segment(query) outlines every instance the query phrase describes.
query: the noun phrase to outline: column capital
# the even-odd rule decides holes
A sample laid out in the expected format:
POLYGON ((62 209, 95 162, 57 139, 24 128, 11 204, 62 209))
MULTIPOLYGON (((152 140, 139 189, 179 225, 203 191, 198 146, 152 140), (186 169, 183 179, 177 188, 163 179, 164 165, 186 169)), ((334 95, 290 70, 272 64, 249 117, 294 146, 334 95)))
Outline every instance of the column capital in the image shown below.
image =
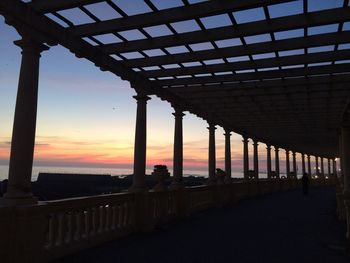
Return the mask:
POLYGON ((290 154, 290 150, 288 150, 286 149, 285 151, 288 156, 290 154))
POLYGON ((151 99, 149 96, 141 94, 138 94, 132 97, 137 100, 137 103, 142 102, 148 103, 146 102, 151 99))
POLYGON ((23 52, 28 52, 40 54, 41 52, 49 49, 49 47, 28 37, 23 37, 22 39, 14 41, 14 44, 18 46, 22 49, 23 52))
POLYGON ((175 116, 175 118, 181 118, 186 115, 182 112, 184 111, 178 110, 175 109, 175 112, 171 114, 175 116))
POLYGON ((232 131, 229 131, 225 130, 224 136, 230 137, 232 135, 231 132, 232 131))
POLYGON ((278 146, 274 146, 276 152, 280 151, 279 150, 279 147, 278 146))
POLYGON ((206 128, 210 131, 214 131, 218 128, 215 127, 216 125, 212 123, 208 123, 209 126, 206 128))
POLYGON ((295 156, 296 154, 296 152, 294 151, 292 151, 292 155, 295 156))
POLYGON ((259 142, 253 139, 253 146, 257 147, 259 144, 257 143, 259 142))

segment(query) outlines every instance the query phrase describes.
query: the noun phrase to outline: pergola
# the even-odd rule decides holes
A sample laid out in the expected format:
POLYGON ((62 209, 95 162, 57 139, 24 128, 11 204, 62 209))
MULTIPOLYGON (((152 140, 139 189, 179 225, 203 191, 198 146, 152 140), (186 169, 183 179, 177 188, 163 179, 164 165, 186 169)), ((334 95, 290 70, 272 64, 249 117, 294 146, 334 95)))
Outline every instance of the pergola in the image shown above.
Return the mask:
MULTIPOLYGON (((182 173, 182 112, 188 111, 209 122, 210 131, 209 156, 209 175, 215 172, 215 124, 225 128, 228 139, 231 131, 242 134, 247 145, 247 138, 253 138, 256 154, 257 142, 265 142, 271 150, 271 145, 292 151, 295 159, 295 152, 319 157, 334 158, 339 154, 339 129, 347 123, 347 113, 350 91, 348 87, 350 79, 349 69, 350 57, 350 14, 349 1, 276 0, 216 1, 133 1, 131 6, 126 1, 102 0, 63 0, 59 1, 39 0, 32 1, 1 0, 0 11, 9 25, 14 26, 23 38, 18 44, 25 50, 40 52, 50 46, 59 44, 67 48, 79 58, 86 58, 102 70, 111 72, 130 82, 137 93, 138 106, 135 149, 135 176, 144 174, 144 156, 146 137, 146 109, 147 95, 155 95, 174 106, 177 126, 175 130, 174 167, 180 167, 180 171, 173 174, 182 173)), ((15 139, 12 148, 17 145, 15 139)), ((245 151, 245 160, 249 159, 245 151)))
POLYGON ((35 258, 48 260, 137 231, 152 229, 155 225, 173 218, 183 218, 192 213, 248 197, 282 190, 295 189, 298 185, 296 178, 296 151, 302 154, 302 173, 311 175, 310 155, 315 155, 317 171, 319 156, 321 160, 321 174, 324 175, 323 158, 328 158, 328 173, 331 177, 330 163, 333 159, 333 177, 327 179, 322 177, 312 181, 316 184, 329 185, 343 181, 343 190, 339 187, 337 195, 338 218, 347 219, 348 227, 347 239, 350 239, 350 128, 349 124, 350 68, 350 0, 214 0, 210 1, 196 0, 31 0, 0 0, 0 13, 8 24, 16 29, 23 39, 14 42, 23 49, 12 137, 8 186, 6 194, 0 200, 1 258, 10 259, 14 262, 24 262, 35 258), (38 203, 31 191, 31 177, 35 139, 40 53, 59 43, 79 58, 85 58, 104 71, 109 71, 129 82, 136 92, 137 108, 135 139, 133 184, 130 192, 38 203), (171 191, 147 191, 145 183, 146 149, 146 108, 149 95, 155 95, 171 104, 175 111, 173 183, 171 191), (182 182, 183 155, 182 118, 185 110, 207 121, 209 125, 208 185, 184 189, 182 182), (231 131, 243 135, 244 180, 232 183, 230 141, 231 131), (225 183, 222 174, 215 175, 215 125, 223 126, 225 133, 225 183), (279 175, 279 147, 286 150, 287 179, 272 180, 271 145, 275 148, 275 174, 279 175), (259 178, 258 167, 258 142, 267 143, 267 156, 268 180, 250 180, 259 178), (249 138, 254 141, 254 175, 249 174, 248 153, 249 138), (335 156, 342 158, 340 163, 344 180, 337 179, 335 156), (293 176, 290 171, 289 152, 293 155, 293 176), (309 161, 305 165, 305 155, 309 161))

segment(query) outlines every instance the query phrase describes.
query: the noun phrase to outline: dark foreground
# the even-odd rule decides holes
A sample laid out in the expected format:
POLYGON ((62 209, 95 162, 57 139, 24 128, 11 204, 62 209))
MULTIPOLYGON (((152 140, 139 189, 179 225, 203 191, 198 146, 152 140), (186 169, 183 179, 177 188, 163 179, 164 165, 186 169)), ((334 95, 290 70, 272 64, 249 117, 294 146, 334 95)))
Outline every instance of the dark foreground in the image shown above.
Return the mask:
POLYGON ((254 199, 246 200, 232 206, 208 211, 147 234, 138 234, 85 251, 63 259, 56 262, 100 262, 141 262, 234 262, 240 263, 257 262, 267 263, 275 262, 282 263, 317 262, 344 263, 350 261, 345 250, 345 226, 337 221, 335 214, 335 193, 333 188, 319 188, 311 190, 310 195, 305 197, 298 191, 292 191, 285 193, 278 193, 254 199))

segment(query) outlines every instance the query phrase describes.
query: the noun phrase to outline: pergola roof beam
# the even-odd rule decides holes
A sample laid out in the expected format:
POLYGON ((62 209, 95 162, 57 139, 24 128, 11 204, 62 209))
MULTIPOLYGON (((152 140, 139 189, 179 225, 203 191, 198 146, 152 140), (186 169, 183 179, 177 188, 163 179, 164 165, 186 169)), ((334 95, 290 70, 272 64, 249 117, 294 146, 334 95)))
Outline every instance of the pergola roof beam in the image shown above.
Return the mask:
POLYGON ((28 4, 35 10, 35 11, 45 13, 51 12, 55 12, 61 10, 73 8, 85 5, 92 4, 100 2, 102 2, 105 0, 58 0, 60 1, 54 0, 32 0, 34 1, 28 4))
POLYGON ((142 72, 142 75, 148 78, 152 78, 172 76, 185 75, 190 75, 207 73, 220 72, 226 72, 238 70, 254 69, 265 68, 271 68, 275 67, 302 64, 316 63, 350 59, 350 50, 343 50, 339 51, 322 52, 304 55, 297 55, 284 57, 263 59, 252 61, 247 61, 209 65, 189 67, 170 69, 151 70, 142 72))
POLYGON ((326 66, 320 66, 305 68, 297 68, 271 71, 251 73, 243 73, 232 75, 217 76, 189 78, 185 78, 166 80, 160 80, 154 81, 162 86, 183 85, 196 84, 213 83, 228 82, 243 81, 264 79, 268 79, 288 77, 295 77, 312 75, 316 75, 338 73, 350 72, 350 63, 343 64, 326 66))
MULTIPOLYGON (((340 33, 332 33, 310 36, 303 38, 297 38, 252 44, 224 48, 200 51, 189 53, 173 54, 170 56, 158 56, 146 58, 132 59, 122 62, 127 66, 132 68, 137 67, 157 66, 161 65, 182 63, 186 62, 215 59, 229 57, 241 56, 251 54, 269 53, 272 52, 290 50, 313 47, 330 45, 347 43, 350 42, 350 32, 344 32, 340 33)), ((103 47, 102 50, 107 53, 115 53, 114 49, 103 47)), ((147 49, 144 46, 143 49, 147 49)))
POLYGON ((172 92, 180 95, 184 94, 186 96, 189 94, 193 93, 212 92, 217 93, 220 89, 220 92, 242 91, 254 93, 258 90, 272 89, 276 89, 280 90, 280 85, 285 87, 290 86, 307 86, 312 91, 313 87, 328 83, 337 84, 350 82, 350 74, 345 75, 319 76, 315 76, 305 78, 291 79, 282 79, 268 80, 252 82, 245 82, 225 84, 207 85, 201 85, 197 86, 172 88, 172 92))
POLYGON ((147 49, 152 49, 183 45, 218 40, 256 35, 300 28, 305 27, 316 26, 342 22, 350 20, 350 8, 337 8, 328 10, 315 12, 306 14, 296 15, 272 19, 268 21, 265 20, 256 22, 241 24, 234 26, 228 26, 205 30, 202 30, 174 35, 157 37, 150 39, 144 39, 112 44, 107 44, 101 47, 101 49, 108 53, 112 52, 119 53, 129 52, 147 49))
POLYGON ((93 23, 77 26, 71 29, 71 31, 74 35, 83 37, 86 36, 103 34, 118 31, 123 31, 165 24, 197 18, 216 15, 221 13, 237 11, 251 8, 260 7, 261 5, 274 4, 286 2, 290 0, 250 0, 240 1, 214 0, 182 7, 178 7, 167 9, 160 11, 136 15, 128 17, 109 20, 98 23, 93 23))

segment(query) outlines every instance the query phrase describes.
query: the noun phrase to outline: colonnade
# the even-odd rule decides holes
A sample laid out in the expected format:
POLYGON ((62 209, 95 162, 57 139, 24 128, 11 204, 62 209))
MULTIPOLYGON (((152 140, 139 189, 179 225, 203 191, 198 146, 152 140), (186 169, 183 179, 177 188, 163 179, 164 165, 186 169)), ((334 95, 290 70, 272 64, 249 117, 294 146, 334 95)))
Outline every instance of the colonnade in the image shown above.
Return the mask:
MULTIPOLYGON (((41 52, 48 49, 48 47, 31 39, 30 37, 24 36, 22 40, 14 42, 22 48, 22 58, 13 130, 10 161, 8 190, 4 198, 6 202, 15 204, 32 203, 36 202, 30 189, 34 150, 37 106, 39 67, 39 61, 41 52)), ((138 94, 134 97, 137 102, 134 155, 134 163, 133 170, 134 172, 133 183, 129 191, 141 192, 146 190, 145 180, 146 168, 146 153, 147 147, 146 143, 147 133, 147 101, 151 98, 141 91, 143 90, 135 88, 138 94)), ((184 116, 183 111, 180 107, 173 105, 174 109, 175 123, 174 138, 173 161, 174 173, 172 187, 176 189, 182 187, 183 167, 183 128, 182 121, 184 116)), ((253 139, 254 157, 253 155, 254 169, 250 175, 249 166, 249 157, 248 148, 249 138, 243 135, 243 171, 245 179, 251 178, 258 179, 259 173, 258 140, 253 139)), ((209 123, 208 172, 209 178, 208 183, 215 181, 216 163, 215 134, 215 123, 209 123)), ((272 171, 271 152, 271 145, 267 143, 267 162, 268 178, 276 177, 280 178, 279 152, 280 150, 279 146, 274 146, 275 156, 275 171, 272 171)), ((231 146, 230 141, 231 131, 225 128, 225 171, 228 178, 231 178, 231 146)), ((296 152, 292 151, 293 174, 290 170, 290 163, 289 158, 290 150, 286 149, 287 175, 289 177, 297 175, 296 152)), ((321 158, 321 174, 317 164, 316 175, 324 175, 323 158, 321 158)), ((308 161, 308 174, 311 175, 310 155, 307 155, 308 161)), ((302 152, 303 172, 305 174, 305 154, 302 152)), ((333 158, 333 174, 336 170, 335 165, 335 161, 333 158)), ((330 175, 330 166, 328 166, 328 171, 330 175)), ((316 157, 316 163, 318 163, 318 157, 316 157)))
MULTIPOLYGON (((253 139, 252 138, 253 146, 253 157, 254 169, 249 171, 249 138, 243 135, 243 173, 245 179, 254 178, 258 179, 259 177, 258 141, 253 139)), ((275 170, 272 170, 272 161, 271 152, 272 148, 271 144, 267 143, 266 146, 267 178, 281 178, 280 167, 280 159, 279 155, 280 149, 278 146, 274 146, 275 156, 274 160, 275 162, 275 170)), ((297 177, 298 173, 296 156, 298 152, 287 149, 285 150, 286 160, 286 177, 288 178, 297 177), (292 153, 292 160, 290 160, 290 153, 292 153)), ((301 153, 302 170, 300 175, 307 174, 308 176, 312 176, 311 161, 311 155, 303 153, 301 153), (307 157, 307 169, 306 171, 305 154, 307 157)), ((324 157, 315 156, 315 176, 320 177, 324 177, 326 176, 324 168, 324 157)), ((335 159, 327 158, 328 164, 328 172, 327 176, 330 177, 337 174, 336 162, 335 159), (332 163, 333 169, 330 168, 332 163)))

